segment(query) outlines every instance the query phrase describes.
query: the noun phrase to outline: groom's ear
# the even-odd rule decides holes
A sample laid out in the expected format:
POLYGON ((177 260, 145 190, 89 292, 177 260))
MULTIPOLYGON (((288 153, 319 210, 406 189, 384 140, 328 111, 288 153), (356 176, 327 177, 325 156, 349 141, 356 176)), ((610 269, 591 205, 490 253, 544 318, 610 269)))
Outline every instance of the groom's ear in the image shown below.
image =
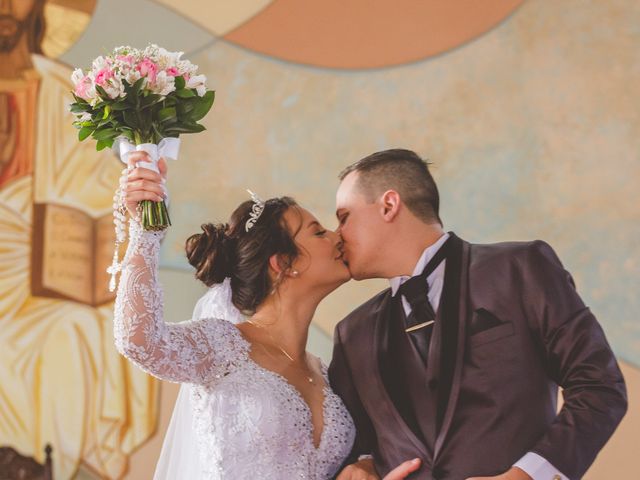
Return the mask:
POLYGON ((386 190, 380 198, 380 210, 384 220, 390 222, 394 220, 398 214, 400 207, 401 200, 399 193, 393 190, 386 190))

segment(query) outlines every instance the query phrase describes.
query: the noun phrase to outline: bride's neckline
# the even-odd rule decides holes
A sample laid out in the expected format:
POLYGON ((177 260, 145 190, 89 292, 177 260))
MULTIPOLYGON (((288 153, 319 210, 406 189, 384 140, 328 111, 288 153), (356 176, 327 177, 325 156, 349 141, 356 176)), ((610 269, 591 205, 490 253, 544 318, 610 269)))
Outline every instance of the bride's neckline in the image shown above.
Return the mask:
POLYGON ((310 426, 309 439, 313 448, 317 452, 322 449, 326 429, 327 409, 327 403, 329 395, 327 382, 321 366, 322 388, 322 407, 321 411, 322 419, 322 429, 319 436, 319 441, 317 447, 315 441, 315 428, 313 420, 314 415, 312 410, 302 394, 285 376, 258 363, 251 355, 253 348, 253 344, 244 335, 237 325, 232 323, 240 338, 248 347, 247 356, 248 361, 258 369, 266 373, 271 375, 282 383, 291 390, 294 395, 302 404, 308 416, 310 426))

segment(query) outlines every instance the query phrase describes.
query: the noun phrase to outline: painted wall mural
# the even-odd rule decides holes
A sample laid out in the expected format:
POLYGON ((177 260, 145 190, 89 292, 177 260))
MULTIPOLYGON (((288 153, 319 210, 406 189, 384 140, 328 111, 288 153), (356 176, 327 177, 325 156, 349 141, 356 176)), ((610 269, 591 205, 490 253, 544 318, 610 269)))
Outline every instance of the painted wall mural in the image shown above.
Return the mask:
POLYGON ((112 333, 113 294, 108 291, 105 267, 110 264, 114 236, 110 211, 114 187, 123 168, 111 154, 97 154, 92 145, 79 144, 68 108, 71 67, 54 60, 80 35, 89 22, 95 1, 70 1, 16 0, 2 2, 0 33, 0 251, 0 442, 42 461, 44 443, 53 444, 55 478, 71 478, 80 463, 103 478, 118 478, 125 472, 128 455, 151 435, 155 427, 157 383, 121 358, 113 346, 112 333))

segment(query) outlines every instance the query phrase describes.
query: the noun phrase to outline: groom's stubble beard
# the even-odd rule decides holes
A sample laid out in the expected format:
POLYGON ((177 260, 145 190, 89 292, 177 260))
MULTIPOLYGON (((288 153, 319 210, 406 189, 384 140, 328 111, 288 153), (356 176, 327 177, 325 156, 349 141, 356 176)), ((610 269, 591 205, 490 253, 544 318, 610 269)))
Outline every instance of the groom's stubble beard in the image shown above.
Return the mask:
POLYGON ((21 37, 25 31, 26 21, 21 21, 10 15, 0 15, 0 53, 8 53, 15 49, 21 37))

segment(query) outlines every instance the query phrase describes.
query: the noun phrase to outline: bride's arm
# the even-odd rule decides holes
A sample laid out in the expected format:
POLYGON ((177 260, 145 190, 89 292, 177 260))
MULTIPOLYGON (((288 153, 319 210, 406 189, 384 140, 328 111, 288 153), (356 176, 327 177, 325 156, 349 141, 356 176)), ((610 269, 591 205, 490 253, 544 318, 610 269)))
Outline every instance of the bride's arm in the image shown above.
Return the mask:
MULTIPOLYGON (((177 382, 204 383, 216 373, 216 365, 230 345, 224 345, 229 336, 217 331, 223 322, 208 320, 185 322, 177 324, 165 323, 163 317, 163 291, 158 279, 158 270, 160 243, 166 232, 145 231, 137 219, 132 218, 129 223, 129 243, 123 264, 115 302, 114 331, 116 347, 123 355, 149 373, 162 379, 177 382)), ((127 183, 130 187, 127 198, 128 207, 135 204, 135 198, 157 199, 150 194, 160 181, 158 175, 149 170, 137 169, 127 183), (146 183, 141 183, 137 175, 146 176, 146 183)))

